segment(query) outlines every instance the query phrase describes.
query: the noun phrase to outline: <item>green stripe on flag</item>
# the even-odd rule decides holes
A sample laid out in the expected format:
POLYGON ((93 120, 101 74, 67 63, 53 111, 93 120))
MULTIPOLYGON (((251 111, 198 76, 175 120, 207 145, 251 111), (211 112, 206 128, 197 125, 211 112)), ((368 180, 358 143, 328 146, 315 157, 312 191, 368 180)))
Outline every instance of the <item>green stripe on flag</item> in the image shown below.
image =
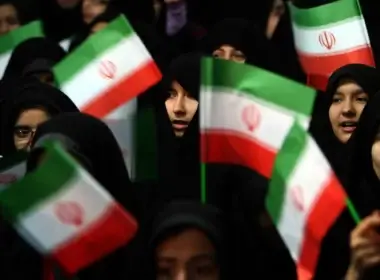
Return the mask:
MULTIPOLYGON (((202 58, 202 86, 210 87, 218 89, 218 87, 222 89, 231 89, 231 94, 238 90, 238 94, 245 93, 254 97, 259 98, 290 110, 307 116, 311 115, 314 101, 317 92, 313 89, 257 67, 218 59, 208 58, 202 58)), ((216 93, 213 89, 213 93, 216 93)))
POLYGON ((12 220, 17 219, 18 216, 30 210, 41 202, 47 199, 61 189, 67 186, 67 182, 74 178, 77 172, 77 165, 73 159, 57 144, 54 144, 47 148, 45 154, 45 159, 37 170, 28 174, 23 178, 12 184, 7 188, 0 192, 0 204, 3 208, 8 218, 12 220))
POLYGON ((10 156, 6 156, 6 157, 0 159, 0 173, 11 168, 24 161, 27 159, 27 152, 23 151, 19 151, 10 156))
POLYGON ((298 8, 289 2, 288 6, 290 10, 292 20, 295 24, 301 28, 304 27, 320 27, 338 22, 347 20, 351 18, 361 16, 360 7, 356 0, 338 0, 338 1, 327 4, 313 8, 305 9, 298 8))
POLYGON ((117 18, 107 25, 107 27, 91 36, 81 45, 63 60, 54 67, 55 78, 60 86, 72 78, 85 67, 106 51, 120 42, 125 38, 134 34, 135 32, 125 17, 122 15, 117 18))
POLYGON ((12 31, 7 33, 4 35, 0 36, 0 54, 6 53, 13 50, 17 45, 26 40, 31 38, 38 37, 42 37, 45 35, 44 34, 41 21, 35 21, 20 27, 12 31))
POLYGON ((274 223, 276 224, 281 216, 282 209, 287 187, 287 182, 297 164, 300 157, 304 151, 307 143, 308 135, 304 128, 295 121, 284 142, 281 149, 277 155, 273 169, 266 201, 266 205, 269 213, 274 223))

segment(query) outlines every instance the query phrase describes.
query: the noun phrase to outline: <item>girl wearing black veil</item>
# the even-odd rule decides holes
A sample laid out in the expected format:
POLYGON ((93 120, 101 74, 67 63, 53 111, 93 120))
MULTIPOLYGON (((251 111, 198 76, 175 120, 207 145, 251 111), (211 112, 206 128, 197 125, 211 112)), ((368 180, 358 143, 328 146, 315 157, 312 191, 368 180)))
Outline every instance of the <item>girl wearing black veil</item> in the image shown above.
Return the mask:
POLYGON ((79 110, 71 100, 66 95, 56 88, 40 82, 34 78, 24 78, 24 79, 13 81, 5 81, 1 84, 0 91, 3 99, 0 104, 0 153, 4 156, 12 155, 18 150, 29 149, 34 134, 38 125, 56 115, 66 112, 78 112, 79 110))
MULTIPOLYGON (((40 125, 33 139, 32 148, 27 164, 28 172, 34 171, 43 155, 45 141, 57 141, 126 209, 138 220, 140 213, 138 204, 139 200, 136 196, 120 149, 116 140, 107 125, 94 117, 80 113, 70 113, 57 116, 40 125)), ((19 237, 11 227, 3 222, 0 241, 1 250, 0 257, 3 263, 0 269, 0 273, 4 279, 45 279, 42 275, 53 274, 55 279, 64 279, 69 276, 63 274, 53 263, 44 261, 41 255, 37 254, 34 249, 19 237)), ((134 260, 135 253, 140 251, 138 239, 134 239, 132 242, 85 268, 78 273, 79 279, 101 280, 106 279, 138 279, 133 274, 136 264, 134 260)))
POLYGON ((66 53, 57 43, 45 38, 31 38, 19 44, 13 51, 10 59, 4 73, 3 79, 15 79, 23 77, 35 77, 41 81, 53 85, 55 83, 52 69, 54 65, 63 59, 66 53))
POLYGON ((330 76, 326 91, 326 93, 319 93, 316 103, 310 127, 310 131, 332 165, 337 175, 341 180, 345 177, 348 149, 346 144, 352 133, 357 127, 358 121, 362 111, 366 104, 380 88, 380 73, 375 68, 360 64, 348 64, 338 69, 330 76))

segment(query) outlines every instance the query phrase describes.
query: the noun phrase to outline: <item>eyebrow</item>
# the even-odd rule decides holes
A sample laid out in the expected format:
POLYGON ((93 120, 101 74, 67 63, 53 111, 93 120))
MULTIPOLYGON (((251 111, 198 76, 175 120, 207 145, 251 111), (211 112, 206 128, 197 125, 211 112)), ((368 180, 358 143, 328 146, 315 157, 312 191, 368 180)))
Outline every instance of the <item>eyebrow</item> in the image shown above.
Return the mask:
MULTIPOLYGON (((365 92, 363 89, 356 89, 356 90, 351 93, 355 95, 366 93, 365 92)), ((335 92, 334 95, 344 95, 344 93, 337 91, 339 92, 335 92)))

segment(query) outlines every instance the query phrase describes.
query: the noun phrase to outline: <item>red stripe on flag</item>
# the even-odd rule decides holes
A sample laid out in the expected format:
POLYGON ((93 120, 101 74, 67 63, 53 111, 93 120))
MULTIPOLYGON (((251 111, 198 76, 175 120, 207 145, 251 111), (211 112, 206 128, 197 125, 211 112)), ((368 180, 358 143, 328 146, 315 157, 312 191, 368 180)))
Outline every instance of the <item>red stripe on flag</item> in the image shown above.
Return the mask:
POLYGON ((333 173, 331 173, 329 181, 327 181, 320 196, 313 207, 307 219, 307 222, 304 233, 304 240, 301 248, 301 252, 297 267, 298 275, 298 279, 301 280, 312 279, 312 277, 316 267, 320 251, 321 242, 327 232, 342 212, 346 206, 346 195, 342 186, 333 173))
POLYGON ((151 60, 135 72, 94 99, 80 110, 84 112, 99 118, 103 118, 120 106, 126 103, 139 95, 158 82, 162 78, 162 74, 153 60, 151 60))
POLYGON ((134 218, 129 214, 120 206, 114 202, 100 218, 86 228, 80 229, 80 232, 70 240, 52 252, 52 256, 65 270, 70 275, 74 274, 79 270, 117 249, 119 247, 128 243, 134 236, 137 230, 137 224, 134 218))
POLYGON ((201 152, 202 162, 209 163, 223 163, 241 165, 254 170, 260 174, 268 178, 271 176, 272 170, 276 156, 276 152, 263 143, 252 137, 248 137, 244 134, 233 131, 217 130, 207 130, 202 132, 201 137, 201 152))
POLYGON ((310 74, 307 76, 308 80, 307 82, 308 86, 310 86, 322 91, 325 91, 328 83, 328 76, 310 74))
POLYGON ((337 69, 347 64, 355 63, 359 63, 368 65, 373 66, 375 65, 371 49, 368 45, 366 45, 359 48, 353 50, 349 50, 345 52, 337 53, 329 55, 319 55, 321 56, 305 54, 299 51, 298 53, 301 64, 304 70, 308 74, 317 74, 322 75, 329 76, 337 69))

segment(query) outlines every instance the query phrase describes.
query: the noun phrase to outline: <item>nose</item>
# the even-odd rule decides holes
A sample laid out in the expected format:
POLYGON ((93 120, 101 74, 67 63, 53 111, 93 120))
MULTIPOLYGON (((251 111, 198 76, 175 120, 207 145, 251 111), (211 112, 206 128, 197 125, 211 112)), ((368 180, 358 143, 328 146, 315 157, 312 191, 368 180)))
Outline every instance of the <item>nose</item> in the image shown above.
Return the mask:
POLYGON ((181 95, 180 95, 176 98, 173 110, 174 113, 179 116, 180 115, 185 115, 186 113, 185 97, 181 95))
POLYGON ((186 280, 187 278, 186 271, 184 270, 180 270, 177 274, 175 278, 175 280, 186 280))
POLYGON ((350 100, 346 100, 343 104, 343 108, 342 113, 345 114, 355 114, 356 112, 355 113, 355 108, 353 102, 350 100))

